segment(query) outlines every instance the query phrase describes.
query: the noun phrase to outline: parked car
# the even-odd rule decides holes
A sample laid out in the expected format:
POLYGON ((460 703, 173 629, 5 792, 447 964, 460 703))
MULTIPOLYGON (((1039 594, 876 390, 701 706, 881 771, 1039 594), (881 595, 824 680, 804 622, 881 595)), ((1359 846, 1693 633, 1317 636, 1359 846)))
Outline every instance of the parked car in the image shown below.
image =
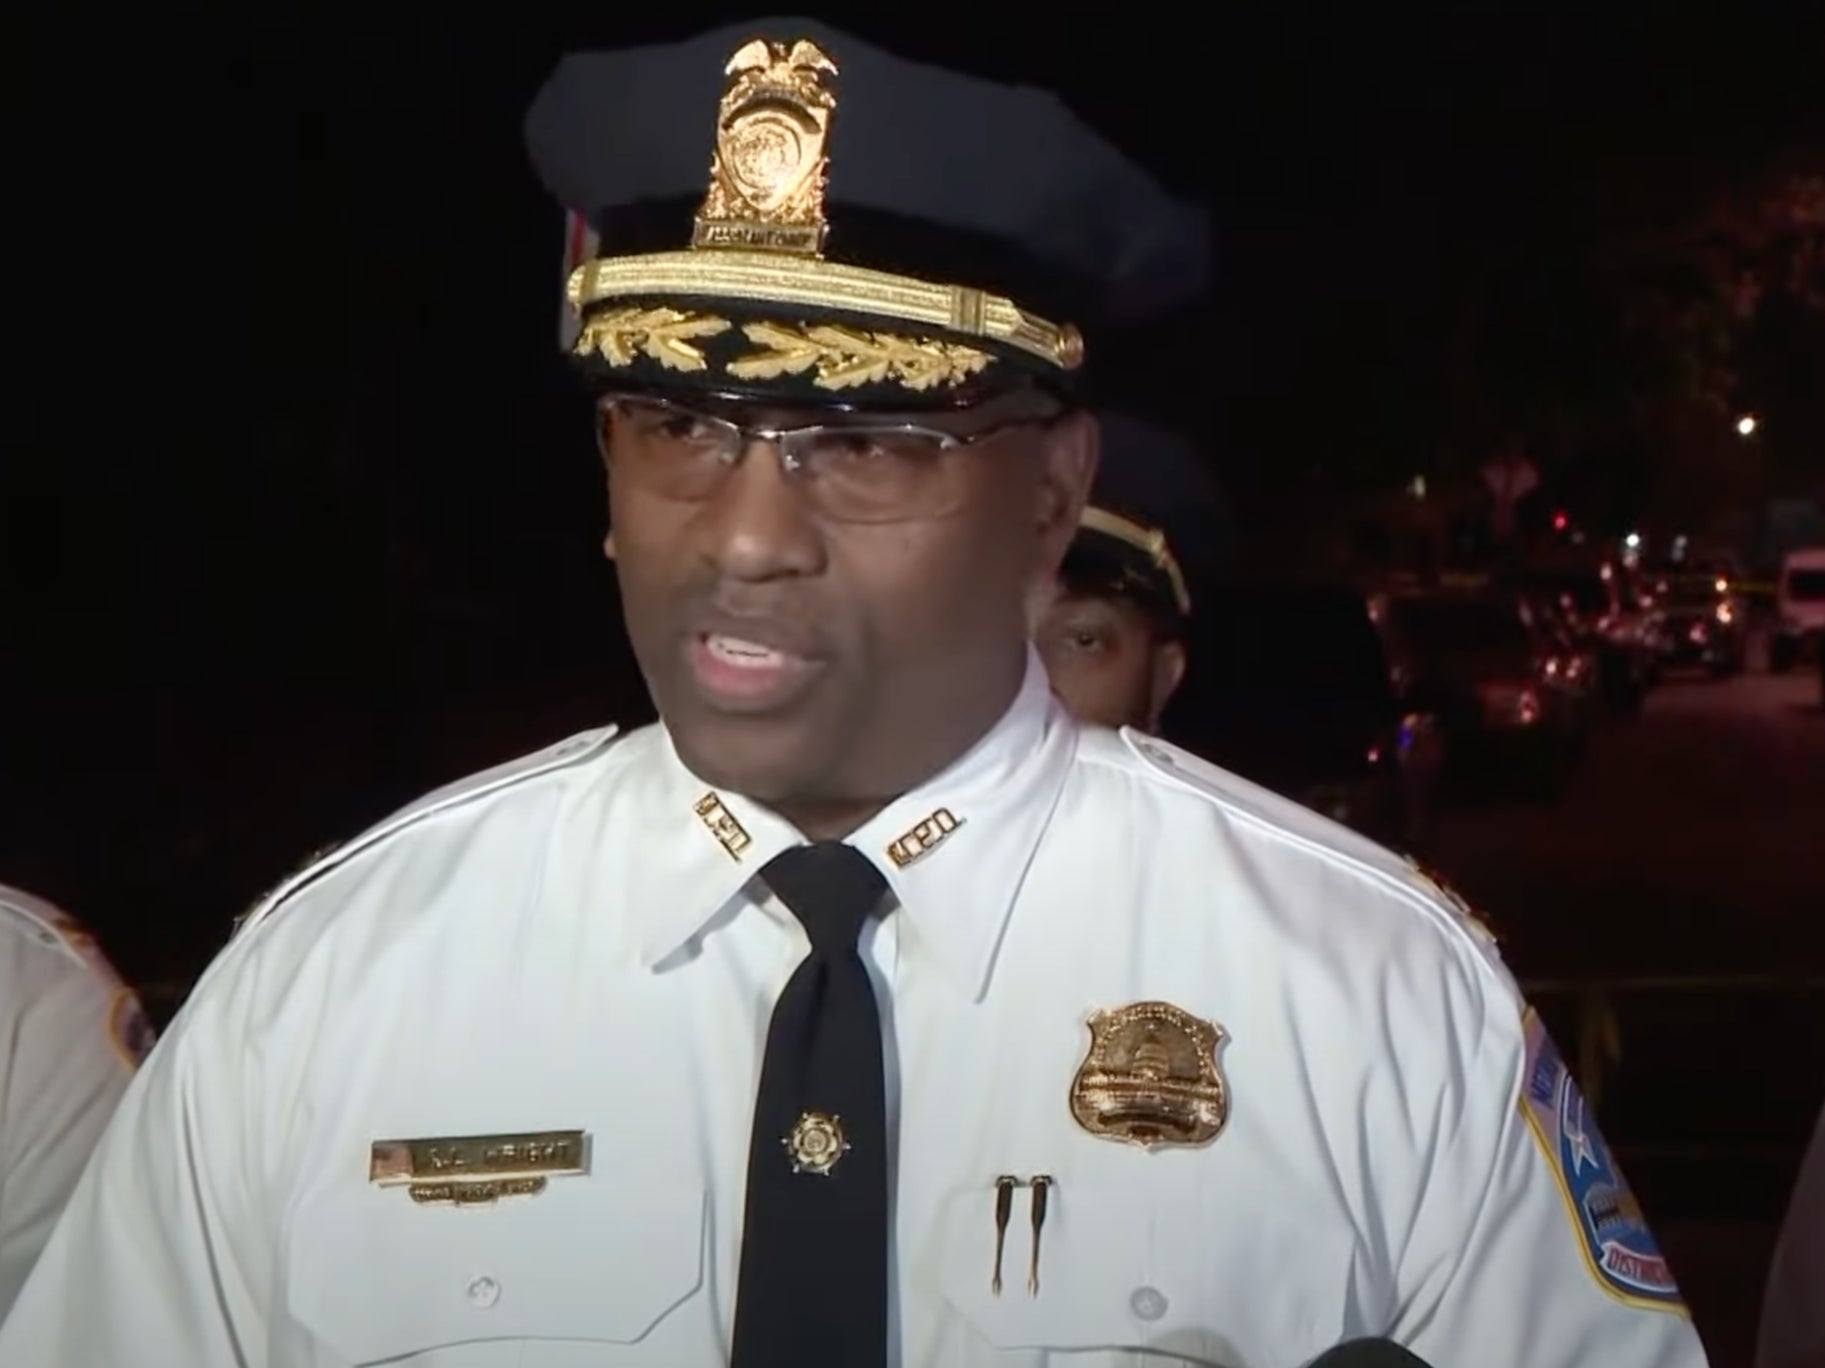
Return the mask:
POLYGON ((1659 577, 1653 587, 1660 630, 1663 668, 1700 667, 1719 677, 1740 672, 1746 662, 1748 631, 1748 605, 1734 592, 1729 579, 1707 571, 1700 573, 1670 574, 1659 577))
POLYGON ((1776 592, 1776 621, 1769 645, 1769 667, 1777 672, 1790 668, 1809 645, 1816 650, 1825 634, 1825 547, 1794 550, 1785 557, 1776 592))
POLYGON ((1516 597, 1488 590, 1440 590, 1390 594, 1376 609, 1391 651, 1397 691, 1409 709, 1437 716, 1444 731, 1446 753, 1455 776, 1462 780, 1493 780, 1504 786, 1515 781, 1532 794, 1552 797, 1563 787, 1578 753, 1583 725, 1575 699, 1546 681, 1551 646, 1536 635, 1516 597))
POLYGON ((1522 618, 1543 654, 1538 661, 1542 686, 1561 695, 1568 716, 1572 745, 1580 751, 1603 711, 1598 642, 1578 628, 1577 619, 1554 599, 1517 593, 1515 597, 1522 618))
POLYGON ((1660 662, 1652 618, 1635 594, 1629 570, 1607 561, 1592 565, 1529 569, 1514 581, 1518 590, 1536 601, 1548 601, 1555 606, 1575 640, 1594 650, 1600 694, 1610 712, 1626 715, 1638 712, 1658 677, 1660 662))

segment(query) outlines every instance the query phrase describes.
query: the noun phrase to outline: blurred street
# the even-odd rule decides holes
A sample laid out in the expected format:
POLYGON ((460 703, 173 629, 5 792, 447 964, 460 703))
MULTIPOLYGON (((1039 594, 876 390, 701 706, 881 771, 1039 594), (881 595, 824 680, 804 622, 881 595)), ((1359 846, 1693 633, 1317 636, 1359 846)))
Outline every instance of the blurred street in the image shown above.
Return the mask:
POLYGON ((1730 680, 1672 678, 1649 697, 1643 716, 1602 729, 1559 804, 1493 807, 1442 815, 1430 854, 1440 869, 1495 925, 1511 965, 1528 986, 1568 1054, 1577 1055, 1605 1126, 1682 1279, 1718 1368, 1746 1364, 1767 1255, 1805 1138, 1825 1096, 1825 960, 1815 926, 1825 909, 1825 726, 1816 671, 1775 676, 1753 670, 1730 680))
POLYGON ((1804 848, 1816 851, 1825 809, 1825 721, 1814 671, 1778 675, 1751 672, 1730 680, 1674 677, 1648 698, 1643 716, 1600 730, 1561 803, 1549 807, 1499 806, 1443 814, 1434 833, 1436 861, 1499 927, 1511 965, 1524 976, 1600 975, 1625 970, 1631 975, 1825 974, 1825 944, 1794 935, 1796 925, 1817 923, 1825 903, 1825 860, 1797 858, 1804 848))

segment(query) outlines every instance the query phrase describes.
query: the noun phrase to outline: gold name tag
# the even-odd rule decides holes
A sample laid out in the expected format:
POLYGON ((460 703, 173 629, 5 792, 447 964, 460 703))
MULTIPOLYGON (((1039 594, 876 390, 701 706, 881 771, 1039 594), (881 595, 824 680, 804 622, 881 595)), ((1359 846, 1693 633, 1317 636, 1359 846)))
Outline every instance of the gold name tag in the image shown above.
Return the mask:
POLYGON ((409 1186, 414 1200, 422 1202, 491 1202, 503 1196, 531 1195, 543 1190, 549 1177, 582 1175, 588 1173, 588 1135, 579 1130, 462 1137, 387 1140, 373 1142, 370 1153, 370 1183, 382 1186, 409 1186))
POLYGON ((504 1197, 535 1195, 545 1190, 547 1180, 543 1177, 479 1181, 411 1183, 407 1191, 413 1201, 422 1204, 448 1203, 458 1205, 483 1205, 493 1203, 504 1197))

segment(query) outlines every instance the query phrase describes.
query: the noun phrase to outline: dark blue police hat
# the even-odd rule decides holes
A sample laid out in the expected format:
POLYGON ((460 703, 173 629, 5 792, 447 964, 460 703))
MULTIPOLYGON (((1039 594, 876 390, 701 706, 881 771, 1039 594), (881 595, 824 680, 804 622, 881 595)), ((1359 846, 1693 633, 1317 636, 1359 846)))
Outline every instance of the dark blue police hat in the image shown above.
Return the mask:
POLYGON ((903 60, 815 20, 788 17, 725 27, 678 44, 564 57, 526 115, 528 150, 547 189, 598 233, 600 254, 571 274, 567 295, 581 322, 573 352, 597 379, 621 386, 694 389, 815 406, 909 408, 964 405, 1027 382, 1069 392, 1084 359, 1080 326, 1129 320, 1189 300, 1204 289, 1209 266, 1207 215, 1176 200, 1050 94, 903 60))
POLYGON ((1163 612, 1183 618, 1190 616, 1197 590, 1210 580, 1234 542, 1226 504, 1213 472, 1190 442, 1180 435, 1130 414, 1107 411, 1098 414, 1103 452, 1096 481, 1064 570, 1068 581, 1142 599, 1163 612))

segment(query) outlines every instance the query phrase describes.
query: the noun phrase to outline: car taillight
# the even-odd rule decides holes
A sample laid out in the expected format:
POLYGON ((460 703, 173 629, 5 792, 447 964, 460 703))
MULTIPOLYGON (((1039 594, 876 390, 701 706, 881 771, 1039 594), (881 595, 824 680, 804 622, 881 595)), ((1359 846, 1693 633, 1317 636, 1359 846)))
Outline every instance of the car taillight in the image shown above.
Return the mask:
POLYGON ((1478 692, 1486 717, 1499 724, 1514 723, 1525 726, 1534 724, 1539 718, 1541 710, 1539 694, 1530 686, 1501 683, 1489 683, 1479 686, 1478 692))

